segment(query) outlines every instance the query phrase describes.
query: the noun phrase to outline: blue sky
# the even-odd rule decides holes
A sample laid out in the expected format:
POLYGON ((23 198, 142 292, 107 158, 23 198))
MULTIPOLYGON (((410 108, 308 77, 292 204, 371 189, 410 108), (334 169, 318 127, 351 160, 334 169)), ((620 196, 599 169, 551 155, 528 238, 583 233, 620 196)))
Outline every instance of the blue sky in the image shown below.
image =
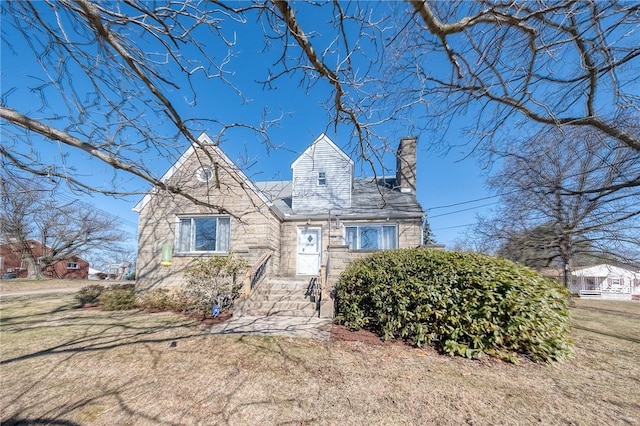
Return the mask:
MULTIPOLYGON (((195 78, 197 104, 193 105, 190 91, 184 88, 168 93, 184 117, 206 117, 226 122, 242 122, 257 123, 266 108, 270 117, 282 117, 278 125, 269 131, 269 136, 276 148, 266 149, 250 131, 230 132, 220 145, 230 157, 241 165, 251 165, 244 170, 254 180, 285 180, 291 178, 290 165, 304 149, 323 132, 347 152, 351 152, 350 130, 341 126, 335 132, 323 104, 328 94, 326 82, 319 80, 308 93, 299 88, 299 75, 284 78, 276 82, 277 88, 264 90, 259 84, 242 85, 243 95, 251 101, 245 102, 232 90, 218 82, 195 78)), ((477 213, 485 213, 495 204, 496 198, 490 198, 484 182, 486 173, 479 166, 477 159, 468 155, 473 142, 461 132, 466 117, 458 117, 453 120, 446 134, 441 131, 416 133, 398 121, 378 130, 394 147, 402 136, 418 136, 417 198, 429 214, 431 227, 438 242, 451 246, 458 239, 464 239, 463 232, 475 222, 477 213), (442 152, 433 134, 438 133, 447 142, 458 147, 442 152)), ((56 110, 56 95, 50 94, 46 111, 41 110, 42 99, 28 88, 36 82, 48 78, 39 67, 24 40, 8 38, 13 50, 3 44, 1 61, 2 92, 7 105, 25 114, 37 117, 56 110)), ((34 154, 46 162, 50 159, 61 168, 73 168, 88 184, 99 185, 117 180, 121 189, 140 192, 149 188, 144 182, 113 171, 110 167, 83 153, 77 152, 56 143, 33 137, 34 154)), ((240 27, 227 31, 237 39, 236 56, 227 67, 235 81, 251 83, 266 77, 266 64, 273 63, 275 54, 263 50, 263 34, 240 27)), ((133 240, 136 232, 137 214, 131 210, 142 195, 136 195, 115 199, 111 197, 70 193, 60 186, 64 199, 78 199, 121 219, 123 230, 131 234, 133 240)), ((187 147, 186 142, 179 142, 170 152, 156 153, 150 151, 142 154, 141 159, 159 177, 187 147)), ((202 40, 210 55, 220 57, 227 53, 224 46, 213 40, 202 40)), ((203 123, 199 129, 214 134, 219 130, 214 123, 203 123)), ((384 164, 388 170, 394 170, 393 153, 386 153, 384 164)), ((303 25, 311 25, 315 16, 300 14, 303 25)), ((356 174, 371 176, 371 171, 356 167, 356 174)), ((75 82, 82 90, 82 80, 75 82)), ((174 131, 167 125, 167 132, 174 131)))

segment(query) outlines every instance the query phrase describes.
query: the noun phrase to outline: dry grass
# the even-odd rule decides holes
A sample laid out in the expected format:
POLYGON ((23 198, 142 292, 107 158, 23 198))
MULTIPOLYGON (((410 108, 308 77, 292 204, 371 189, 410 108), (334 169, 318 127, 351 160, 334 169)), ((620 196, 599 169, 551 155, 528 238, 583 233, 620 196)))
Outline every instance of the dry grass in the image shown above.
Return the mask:
POLYGON ((59 289, 78 290, 83 287, 94 284, 109 285, 121 282, 111 281, 75 280, 53 279, 42 279, 38 280, 22 279, 12 279, 8 280, 0 280, 0 293, 6 294, 16 292, 26 292, 40 290, 55 290, 59 289))
POLYGON ((625 305, 579 301, 574 309, 576 350, 574 359, 552 365, 540 365, 524 362, 519 367, 491 360, 473 361, 439 355, 432 351, 409 348, 401 344, 369 345, 357 342, 321 341, 285 338, 212 336, 202 326, 178 315, 130 311, 117 313, 71 309, 72 294, 3 298, 1 306, 1 350, 0 363, 3 391, 0 396, 3 424, 25 419, 62 424, 104 425, 119 424, 380 424, 549 424, 601 425, 640 424, 640 368, 637 338, 640 327, 640 303, 625 305))

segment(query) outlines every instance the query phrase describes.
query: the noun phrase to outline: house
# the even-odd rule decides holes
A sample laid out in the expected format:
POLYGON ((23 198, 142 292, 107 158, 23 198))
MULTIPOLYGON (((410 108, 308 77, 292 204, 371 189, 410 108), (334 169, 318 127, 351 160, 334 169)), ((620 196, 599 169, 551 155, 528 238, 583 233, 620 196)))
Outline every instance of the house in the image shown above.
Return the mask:
POLYGON ((204 200, 217 208, 197 204, 183 197, 159 190, 149 192, 133 209, 139 213, 138 251, 136 277, 139 290, 165 286, 179 286, 182 282, 181 272, 196 258, 205 256, 224 256, 231 252, 247 260, 258 271, 261 262, 267 259, 266 274, 272 277, 294 277, 309 280, 319 276, 322 268, 324 279, 330 287, 350 260, 375 250, 421 246, 423 210, 416 198, 416 138, 402 138, 397 154, 396 177, 354 178, 354 162, 323 133, 291 164, 292 180, 252 182, 205 133, 198 138, 200 144, 189 148, 161 179, 169 185, 180 185, 184 192, 199 200, 204 200))
POLYGON ((571 291, 582 296, 595 296, 604 298, 631 299, 634 295, 640 295, 640 272, 624 267, 616 266, 608 264, 600 264, 593 266, 579 269, 572 272, 571 285, 571 291))
POLYGON ((108 274, 100 270, 93 268, 89 268, 88 275, 88 279, 93 281, 98 280, 103 280, 107 278, 108 274))
MULTIPOLYGON (((38 275, 39 264, 40 260, 49 248, 44 246, 40 241, 29 239, 24 244, 17 242, 10 242, 0 245, 0 274, 11 273, 15 273, 18 278, 36 278, 38 275)), ((89 263, 83 259, 77 256, 69 256, 48 266, 42 271, 42 275, 47 278, 72 279, 88 279, 89 267, 89 263)))

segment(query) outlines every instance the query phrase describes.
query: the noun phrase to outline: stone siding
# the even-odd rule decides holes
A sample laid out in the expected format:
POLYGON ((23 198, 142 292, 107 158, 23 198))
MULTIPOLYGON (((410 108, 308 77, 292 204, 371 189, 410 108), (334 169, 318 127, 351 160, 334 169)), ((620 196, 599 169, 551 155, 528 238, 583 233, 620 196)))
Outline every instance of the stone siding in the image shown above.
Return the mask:
MULTIPOLYGON (((271 267, 277 272, 279 265, 279 220, 256 194, 247 186, 247 182, 229 165, 214 157, 214 163, 199 149, 178 169, 167 183, 171 185, 179 182, 184 189, 185 193, 219 207, 215 209, 197 205, 183 197, 159 190, 139 212, 137 275, 137 284, 140 289, 177 286, 182 284, 182 273, 198 256, 187 256, 174 253, 171 265, 165 268, 160 265, 162 245, 169 242, 175 246, 176 226, 180 215, 210 214, 215 215, 231 215, 230 242, 230 251, 252 264, 266 251, 272 251, 271 267), (202 164, 210 164, 215 170, 215 176, 208 182, 200 182, 196 177, 196 171, 202 164)), ((225 254, 206 254, 215 256, 225 254)))
MULTIPOLYGON (((321 243, 322 249, 321 260, 321 264, 326 265, 330 262, 331 252, 330 254, 328 247, 341 246, 345 244, 344 237, 344 224, 341 223, 337 224, 335 219, 332 219, 330 224, 328 219, 320 221, 314 220, 289 221, 282 223, 281 240, 281 263, 280 273, 284 276, 295 276, 297 271, 297 228, 301 226, 316 226, 322 228, 322 239, 321 243)), ((404 248, 416 247, 420 246, 422 236, 421 219, 407 219, 388 222, 398 224, 398 248, 404 248)), ((370 253, 372 251, 352 251, 354 257, 370 253)), ((381 223, 370 221, 361 220, 359 221, 349 221, 349 224, 362 223, 381 223)), ((344 268, 338 270, 341 272, 344 268)))

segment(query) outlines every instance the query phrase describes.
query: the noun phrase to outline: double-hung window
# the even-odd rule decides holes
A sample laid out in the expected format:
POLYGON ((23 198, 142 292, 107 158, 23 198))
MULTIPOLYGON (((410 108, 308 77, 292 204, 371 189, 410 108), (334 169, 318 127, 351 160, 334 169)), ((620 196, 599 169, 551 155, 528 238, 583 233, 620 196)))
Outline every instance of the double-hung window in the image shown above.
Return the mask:
POLYGON ((180 217, 178 225, 176 251, 178 253, 191 253, 214 252, 227 253, 229 250, 230 228, 230 218, 227 216, 196 216, 192 217, 180 217))
POLYGON ((386 225, 366 224, 368 225, 349 225, 345 226, 345 242, 351 250, 376 250, 393 249, 397 248, 397 228, 396 224, 386 225))
POLYGON ((80 265, 76 262, 67 262, 66 267, 68 269, 75 270, 80 269, 79 266, 80 265))
POLYGON ((327 182, 326 173, 327 172, 321 171, 319 172, 318 173, 318 186, 326 186, 327 182))

